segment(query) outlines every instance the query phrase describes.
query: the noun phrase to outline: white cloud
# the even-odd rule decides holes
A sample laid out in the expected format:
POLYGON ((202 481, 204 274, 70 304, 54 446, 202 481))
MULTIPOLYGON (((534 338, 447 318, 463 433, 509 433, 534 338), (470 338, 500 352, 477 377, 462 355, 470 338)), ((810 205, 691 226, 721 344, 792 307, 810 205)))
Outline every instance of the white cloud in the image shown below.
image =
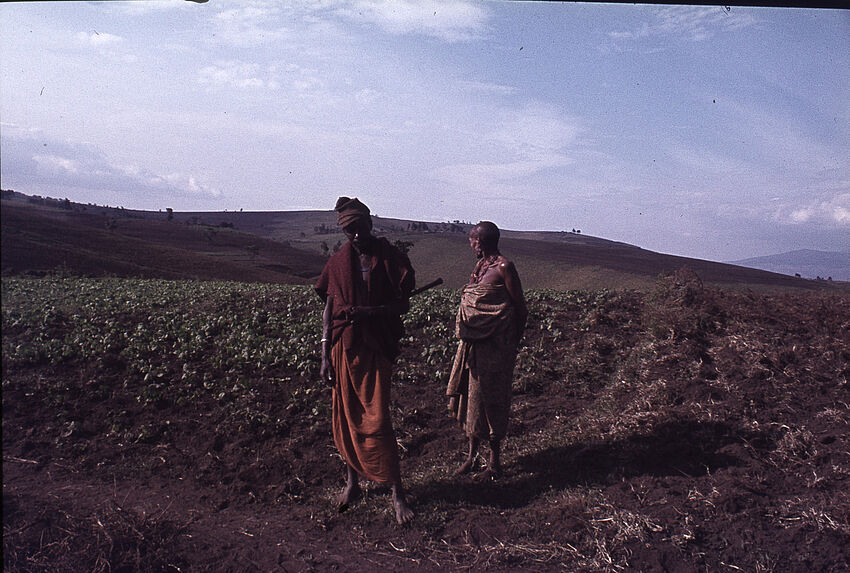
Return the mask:
POLYGON ((195 5, 185 0, 144 0, 146 1, 123 2, 118 2, 114 4, 122 10, 131 14, 138 16, 143 16, 149 13, 160 12, 176 9, 191 9, 195 5))
POLYGON ((122 37, 104 32, 99 32, 95 30, 93 30, 86 32, 79 32, 76 37, 82 43, 96 47, 103 47, 118 44, 124 41, 122 37))
POLYGON ((240 47, 251 47, 275 41, 285 36, 290 29, 281 23, 281 10, 272 3, 262 3, 255 2, 240 4, 238 8, 232 8, 221 11, 214 16, 214 20, 219 27, 220 37, 228 43, 240 47))
POLYGON ((784 204, 775 212, 774 219, 780 223, 796 225, 803 224, 811 224, 825 227, 850 228, 850 192, 836 194, 832 196, 825 196, 818 200, 813 200, 806 204, 793 207, 784 204))
POLYGON ((716 34, 744 28, 753 25, 756 21, 751 12, 735 8, 728 11, 720 6, 705 7, 691 6, 656 7, 652 12, 651 21, 645 22, 635 29, 609 32, 609 37, 616 40, 636 40, 655 37, 677 37, 696 42, 711 38, 716 34))
POLYGON ((491 161, 464 162, 443 166, 432 173, 437 179, 467 191, 500 189, 509 195, 511 186, 523 185, 523 178, 530 177, 546 169, 567 166, 575 161, 567 153, 578 141, 581 131, 577 121, 560 115, 556 109, 539 104, 530 104, 522 108, 505 110, 493 114, 492 120, 494 125, 488 132, 485 128, 480 136, 481 148, 489 150, 484 154, 491 161))
POLYGON ((544 164, 562 164, 564 159, 561 151, 575 143, 581 131, 576 121, 561 116, 556 109, 540 104, 531 104, 523 108, 505 112, 498 120, 498 127, 490 134, 489 139, 501 145, 506 149, 520 157, 544 164))
POLYGON ((86 143, 53 140, 42 135, 37 138, 30 136, 22 137, 4 134, 3 149, 3 164, 9 167, 8 173, 4 172, 4 185, 26 192, 27 187, 68 188, 102 190, 130 196, 138 194, 149 194, 172 197, 190 195, 194 197, 219 197, 221 192, 212 187, 200 182, 198 176, 189 173, 177 172, 161 174, 151 169, 133 165, 120 165, 110 160, 96 147, 86 143))
POLYGON ((415 34, 429 36, 452 42, 468 41, 480 38, 485 34, 488 17, 488 12, 480 3, 458 0, 359 0, 352 4, 339 7, 336 12, 356 22, 366 22, 374 24, 389 33, 397 35, 415 34))
POLYGON ((213 65, 207 66, 198 71, 198 81, 205 84, 234 87, 239 89, 256 88, 263 88, 276 89, 279 85, 278 81, 272 76, 272 70, 262 71, 258 64, 230 60, 217 62, 213 65), (259 77, 265 74, 265 78, 259 77))
POLYGON ((842 224, 850 225, 850 208, 845 207, 841 206, 835 206, 833 209, 833 218, 837 223, 842 224))
POLYGON ((800 209, 796 209, 790 213, 789 220, 794 223, 806 223, 810 221, 815 214, 815 210, 811 208, 804 208, 800 209))
POLYGON ((71 174, 78 173, 78 163, 72 159, 51 155, 36 154, 31 158, 39 165, 46 169, 52 170, 56 169, 64 171, 71 174))
POLYGON ((355 99, 359 104, 364 105, 370 105, 378 101, 381 97, 381 93, 375 90, 368 88, 364 88, 355 93, 355 99))
POLYGON ((516 87, 487 82, 471 81, 462 81, 458 84, 461 88, 476 92, 494 95, 510 95, 516 93, 516 87))
POLYGON ((670 142, 666 150, 667 154, 690 174, 700 173, 704 176, 727 176, 746 172, 752 167, 745 162, 720 151, 714 151, 704 148, 699 148, 689 145, 685 141, 670 142))

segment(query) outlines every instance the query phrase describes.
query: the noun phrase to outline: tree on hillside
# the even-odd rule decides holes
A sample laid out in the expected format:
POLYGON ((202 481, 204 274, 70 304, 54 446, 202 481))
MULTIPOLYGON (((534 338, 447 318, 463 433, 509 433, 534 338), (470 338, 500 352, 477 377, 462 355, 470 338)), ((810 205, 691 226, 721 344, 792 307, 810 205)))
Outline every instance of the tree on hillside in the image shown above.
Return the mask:
POLYGON ((397 248, 404 254, 408 254, 409 250, 414 246, 414 243, 410 241, 397 240, 392 244, 397 248))

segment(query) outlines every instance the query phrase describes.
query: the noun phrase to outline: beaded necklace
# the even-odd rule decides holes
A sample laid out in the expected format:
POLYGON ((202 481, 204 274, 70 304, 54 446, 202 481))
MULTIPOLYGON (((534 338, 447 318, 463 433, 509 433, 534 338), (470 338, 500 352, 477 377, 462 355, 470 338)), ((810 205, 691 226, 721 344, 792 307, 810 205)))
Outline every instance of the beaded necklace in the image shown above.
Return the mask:
POLYGON ((479 261, 471 277, 471 282, 476 283, 477 284, 489 270, 499 264, 500 253, 496 251, 496 253, 479 261))

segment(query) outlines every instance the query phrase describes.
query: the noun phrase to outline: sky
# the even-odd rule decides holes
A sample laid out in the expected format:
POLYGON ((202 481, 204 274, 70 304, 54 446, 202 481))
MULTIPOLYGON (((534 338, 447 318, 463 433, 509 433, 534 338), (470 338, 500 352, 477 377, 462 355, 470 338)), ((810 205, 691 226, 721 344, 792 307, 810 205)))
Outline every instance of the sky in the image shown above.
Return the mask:
POLYGON ((206 4, 176 0, 133 2, 0 2, 0 185, 18 192, 135 209, 191 211, 332 209, 338 195, 357 196, 379 216, 431 221, 491 221, 506 229, 571 231, 630 243, 652 251, 727 262, 801 249, 850 252, 850 11, 817 9, 533 2, 329 0, 210 0, 206 4))

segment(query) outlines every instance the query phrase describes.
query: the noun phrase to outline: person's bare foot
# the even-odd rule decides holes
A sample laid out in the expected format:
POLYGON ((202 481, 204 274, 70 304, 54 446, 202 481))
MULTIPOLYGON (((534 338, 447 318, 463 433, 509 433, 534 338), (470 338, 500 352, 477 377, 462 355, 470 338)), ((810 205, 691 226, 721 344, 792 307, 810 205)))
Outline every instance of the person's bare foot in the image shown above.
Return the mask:
POLYGON ((488 467, 488 468, 479 473, 475 475, 474 479, 476 482, 495 481, 500 479, 504 476, 500 468, 496 468, 488 467))
POLYGON ((397 522, 401 525, 403 525, 411 521, 415 515, 413 510, 407 504, 403 491, 397 487, 393 487, 392 497, 393 505, 395 510, 397 522))
POLYGON ((468 474, 472 470, 474 463, 474 458, 467 458, 466 460, 454 473, 456 476, 468 474))
POLYGON ((337 498, 337 506, 338 512, 342 513, 349 509, 350 505, 361 495, 361 489, 358 483, 356 482, 348 482, 344 490, 337 498))

